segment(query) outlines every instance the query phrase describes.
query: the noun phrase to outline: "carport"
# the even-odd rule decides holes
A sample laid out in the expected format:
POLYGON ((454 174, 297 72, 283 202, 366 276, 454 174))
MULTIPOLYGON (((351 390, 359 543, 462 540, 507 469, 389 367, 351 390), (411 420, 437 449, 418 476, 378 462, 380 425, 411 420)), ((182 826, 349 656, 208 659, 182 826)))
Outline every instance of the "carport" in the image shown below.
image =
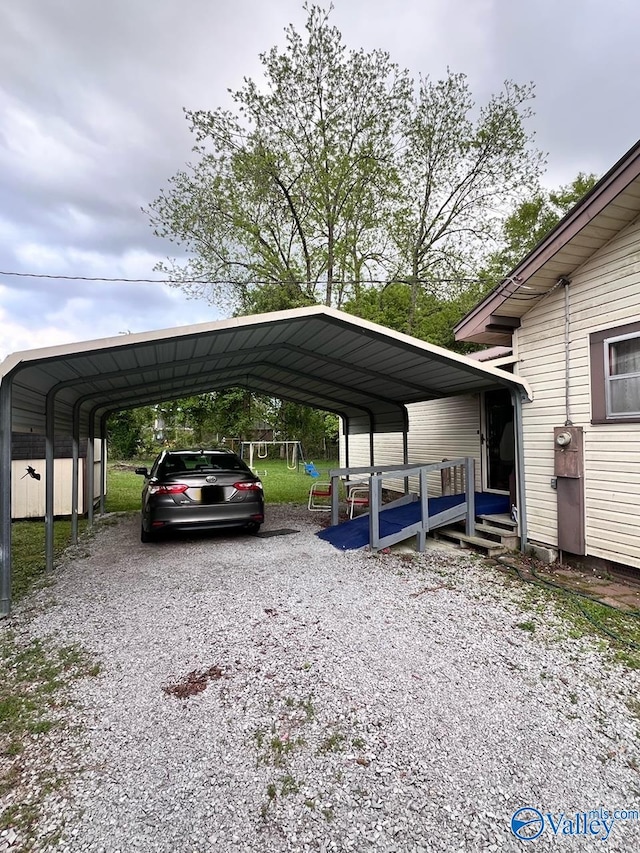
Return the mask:
MULTIPOLYGON (((11 432, 33 432, 45 435, 45 515, 47 568, 53 565, 53 507, 54 485, 53 442, 56 434, 72 436, 72 538, 77 540, 79 440, 89 439, 88 493, 93 495, 93 440, 106 441, 106 421, 113 412, 235 386, 331 412, 341 416, 345 438, 345 463, 349 466, 349 435, 368 434, 370 462, 373 466, 375 433, 402 433, 404 463, 408 463, 408 404, 504 387, 511 391, 518 451, 518 483, 521 535, 526 540, 523 468, 521 454, 521 404, 532 396, 526 383, 511 374, 328 307, 314 306, 145 333, 127 335, 12 354, 0 366, 0 451, 3 474, 0 483, 0 616, 9 615, 11 602, 11 432)), ((90 501, 89 522, 94 512, 90 501)))

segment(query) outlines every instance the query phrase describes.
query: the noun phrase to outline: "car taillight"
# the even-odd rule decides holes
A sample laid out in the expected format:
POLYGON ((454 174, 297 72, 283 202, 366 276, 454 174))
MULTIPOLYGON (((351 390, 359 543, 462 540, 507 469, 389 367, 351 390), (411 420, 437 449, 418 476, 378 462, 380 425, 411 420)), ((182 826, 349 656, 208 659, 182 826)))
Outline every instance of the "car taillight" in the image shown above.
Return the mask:
POLYGON ((149 486, 149 494, 180 494, 186 492, 189 487, 185 484, 173 483, 168 484, 155 484, 149 486))
POLYGON ((262 483, 253 481, 243 481, 234 483, 233 486, 236 490, 242 491, 246 491, 250 490, 255 491, 259 491, 263 489, 262 483))

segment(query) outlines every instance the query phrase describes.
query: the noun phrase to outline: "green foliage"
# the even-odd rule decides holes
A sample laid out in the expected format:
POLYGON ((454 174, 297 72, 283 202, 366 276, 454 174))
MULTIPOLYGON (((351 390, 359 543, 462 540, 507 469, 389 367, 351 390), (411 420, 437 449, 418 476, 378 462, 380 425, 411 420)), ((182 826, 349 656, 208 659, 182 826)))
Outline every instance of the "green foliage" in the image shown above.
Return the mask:
POLYGON ((366 291, 377 282, 404 282, 410 289, 407 330, 414 334, 421 326, 422 298, 429 295, 443 303, 438 310, 446 320, 448 300, 456 300, 464 289, 460 283, 486 253, 488 243, 497 241, 506 207, 534 189, 542 166, 542 156, 533 149, 526 129, 534 87, 506 82, 502 91, 477 109, 464 75, 448 72, 443 80, 422 79, 416 89, 407 71, 399 68, 385 51, 348 51, 325 10, 307 4, 306 34, 287 27, 285 50, 262 53, 263 80, 248 79, 232 96, 236 109, 186 112, 196 143, 194 164, 176 175, 148 210, 156 234, 180 244, 190 254, 190 263, 163 266, 189 292, 219 303, 225 298, 239 314, 316 304, 359 306, 366 291))
POLYGON ((211 392, 200 396, 175 401, 173 405, 178 409, 178 422, 191 431, 190 439, 181 443, 197 445, 203 442, 211 444, 222 444, 224 440, 235 438, 245 440, 251 437, 256 423, 263 422, 270 404, 270 399, 239 387, 233 387, 225 390, 211 392))
MULTIPOLYGON (((151 207, 150 214, 157 233, 187 246, 193 257, 188 270, 175 268, 171 271, 190 279, 204 276, 230 283, 231 293, 224 286, 208 291, 218 299, 226 294, 241 312, 341 301, 343 283, 377 268, 377 235, 392 174, 392 143, 411 90, 407 73, 396 68, 385 51, 347 51, 338 30, 328 24, 328 13, 316 6, 305 6, 308 14, 304 38, 290 25, 286 30, 286 48, 282 54, 275 48, 260 56, 265 80, 258 82, 246 78, 243 87, 232 93, 237 113, 221 109, 186 112, 196 140, 198 160, 189 170, 178 173, 151 207), (270 283, 264 292, 256 281, 270 283)), ((184 285, 200 293, 199 285, 184 285)))
POLYGON ((345 747, 346 738, 344 734, 334 731, 327 735, 318 748, 319 753, 326 752, 337 752, 342 751, 345 747))
POLYGON ((491 255, 480 277, 486 279, 489 283, 488 289, 507 275, 597 183, 598 175, 579 173, 573 182, 554 191, 544 192, 539 190, 529 198, 518 204, 504 223, 500 249, 491 255))
POLYGON ((532 249, 597 182, 597 176, 580 174, 569 184, 549 193, 537 192, 530 198, 520 203, 504 223, 500 251, 494 253, 479 274, 477 280, 473 280, 454 294, 441 295, 423 290, 415 291, 410 284, 396 282, 381 288, 372 287, 362 288, 357 299, 349 300, 344 307, 348 312, 399 331, 456 351, 463 352, 473 349, 473 345, 461 344, 454 339, 452 330, 462 317, 532 249))
POLYGON ((531 139, 524 126, 533 114, 528 104, 534 96, 534 85, 521 86, 506 80, 503 90, 477 110, 465 74, 449 73, 444 80, 421 79, 418 92, 412 99, 397 163, 398 197, 392 213, 392 238, 398 259, 396 270, 411 286, 409 328, 413 333, 421 291, 448 298, 459 296, 461 284, 499 234, 506 206, 536 188, 543 164, 542 154, 530 148, 531 139))
POLYGON ((107 426, 108 436, 108 451, 111 456, 120 459, 131 459, 137 454, 142 442, 142 426, 139 418, 134 410, 123 410, 113 415, 109 418, 107 426))
POLYGON ((157 406, 123 412, 110 420, 110 458, 120 461, 142 456, 152 460, 160 450, 167 447, 207 445, 237 447, 237 442, 257 439, 267 431, 272 431, 277 440, 299 440, 307 454, 324 458, 333 454, 338 437, 339 419, 333 414, 253 393, 243 388, 233 387, 228 389, 162 403, 157 406), (156 430, 153 424, 162 424, 156 430))
POLYGON ((412 304, 414 296, 410 285, 403 283, 394 283, 381 289, 373 287, 363 288, 358 299, 347 302, 344 307, 347 312, 403 333, 409 334, 437 345, 461 352, 467 351, 472 347, 455 341, 452 330, 455 324, 475 303, 475 290, 468 289, 455 298, 440 297, 420 291, 416 298, 412 314, 412 304))
POLYGON ((306 456, 326 458, 335 450, 339 432, 339 420, 337 416, 330 413, 288 402, 275 401, 277 405, 273 421, 279 440, 300 440, 306 456))
POLYGON ((186 444, 195 446, 210 442, 211 438, 217 431, 216 417, 220 408, 217 402, 218 395, 214 392, 185 398, 159 405, 157 409, 164 419, 165 425, 170 422, 173 426, 173 439, 174 443, 186 444))

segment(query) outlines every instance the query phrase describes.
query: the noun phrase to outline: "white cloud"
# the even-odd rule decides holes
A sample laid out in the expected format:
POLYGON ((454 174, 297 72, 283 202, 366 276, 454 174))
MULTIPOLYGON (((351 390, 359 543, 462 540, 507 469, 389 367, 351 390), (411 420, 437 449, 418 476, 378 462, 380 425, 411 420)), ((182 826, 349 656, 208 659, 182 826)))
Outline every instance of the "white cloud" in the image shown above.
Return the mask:
MULTIPOLYGON (((67 327, 54 324, 46 324, 35 327, 29 323, 29 318, 25 317, 23 321, 13 317, 0 304, 0 360, 4 359, 8 354, 26 350, 69 343, 75 340, 73 331, 67 327)), ((3 289, 0 285, 0 301, 3 289)))
MULTIPOLYGON (((0 270, 152 279, 155 262, 177 250, 154 237, 141 207, 149 204, 172 175, 188 161, 193 140, 181 110, 229 106, 228 89, 240 88, 244 77, 261 77, 259 53, 284 44, 284 28, 291 22, 301 31, 306 17, 300 0, 236 0, 232 4, 200 0, 81 0, 24 0, 0 3, 0 270)), ((442 77, 447 67, 466 74, 480 104, 507 79, 537 82, 536 118, 532 122, 541 148, 549 152, 548 186, 570 182, 579 171, 603 172, 635 142, 637 130, 633 106, 638 100, 637 33, 640 29, 640 4, 623 0, 610 9, 597 0, 538 0, 531 4, 503 0, 334 0, 333 23, 342 31, 347 48, 386 48, 399 66, 408 66, 414 76, 442 77)), ((1 351, 164 327, 216 318, 217 311, 164 286, 57 281, 0 277, 1 351)))

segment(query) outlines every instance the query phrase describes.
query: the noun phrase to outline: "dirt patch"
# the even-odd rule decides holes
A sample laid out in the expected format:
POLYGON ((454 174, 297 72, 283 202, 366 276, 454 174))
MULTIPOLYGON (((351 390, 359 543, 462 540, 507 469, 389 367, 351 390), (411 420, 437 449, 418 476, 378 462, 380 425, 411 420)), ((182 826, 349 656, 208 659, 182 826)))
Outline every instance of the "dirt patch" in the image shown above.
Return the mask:
POLYGON ((225 672, 219 665, 214 665, 205 670, 193 670, 177 682, 167 685, 162 688, 165 693, 176 696, 177 698, 184 699, 202 692, 206 689, 210 680, 217 680, 225 676, 225 672))

